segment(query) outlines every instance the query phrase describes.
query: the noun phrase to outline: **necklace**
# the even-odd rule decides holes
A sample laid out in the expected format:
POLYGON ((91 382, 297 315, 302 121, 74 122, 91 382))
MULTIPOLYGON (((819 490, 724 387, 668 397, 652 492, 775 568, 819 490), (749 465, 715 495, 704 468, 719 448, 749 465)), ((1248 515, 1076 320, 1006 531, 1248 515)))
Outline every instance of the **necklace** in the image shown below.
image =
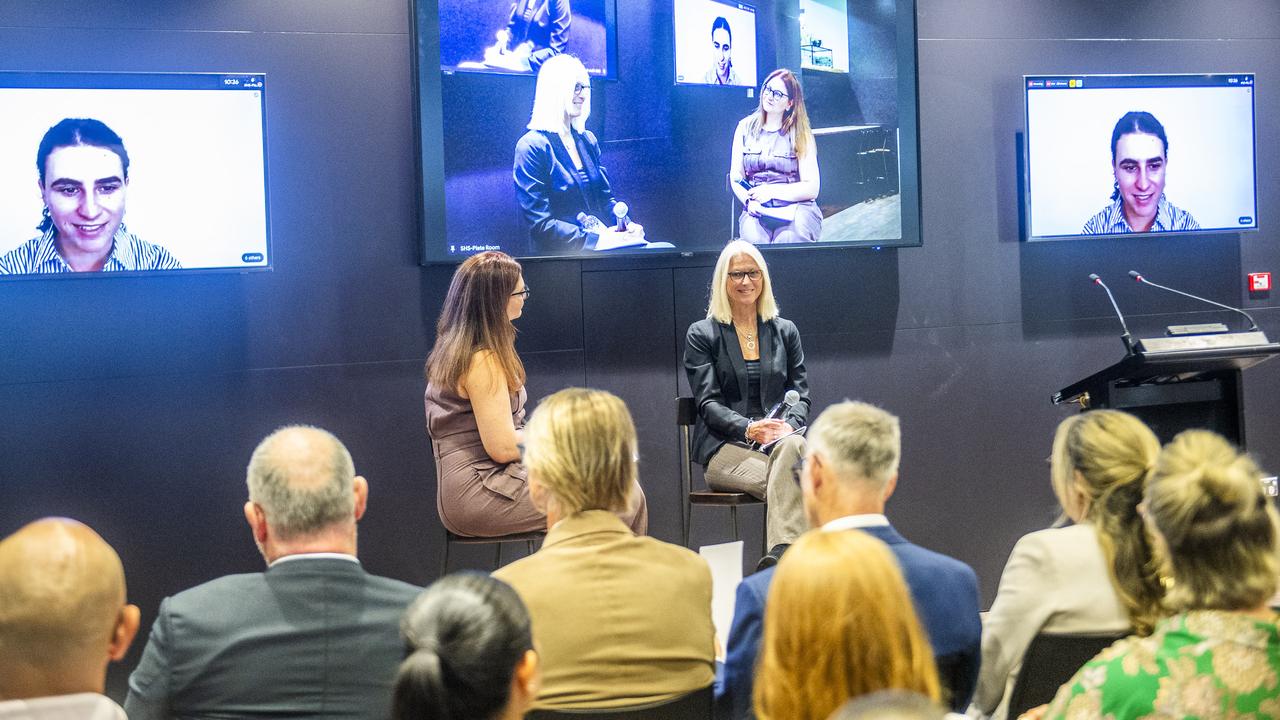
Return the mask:
POLYGON ((755 340, 756 336, 755 333, 750 333, 738 328, 735 324, 735 329, 742 338, 745 339, 745 347, 749 350, 755 350, 757 346, 755 340))

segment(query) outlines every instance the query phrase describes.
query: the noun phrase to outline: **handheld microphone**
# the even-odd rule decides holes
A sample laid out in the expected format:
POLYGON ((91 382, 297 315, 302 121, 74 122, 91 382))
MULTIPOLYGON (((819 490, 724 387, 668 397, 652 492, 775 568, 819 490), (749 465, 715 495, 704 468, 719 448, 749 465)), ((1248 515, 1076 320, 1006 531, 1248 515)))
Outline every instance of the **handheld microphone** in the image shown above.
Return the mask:
POLYGON ((628 214, 629 208, 625 202, 619 201, 614 204, 612 210, 616 220, 616 229, 620 232, 626 232, 630 223, 628 214))
POLYGON ((1252 317, 1246 312, 1241 309, 1226 305, 1221 303, 1155 283, 1148 280, 1138 272, 1134 270, 1130 270, 1127 274, 1137 282, 1180 295, 1217 307, 1235 312, 1243 316, 1249 321, 1250 325, 1248 332, 1254 332, 1258 330, 1256 323, 1252 317))
MULTIPOLYGON (((765 416, 763 419, 770 420, 779 419, 792 407, 799 402, 800 398, 798 391, 793 389, 786 392, 782 401, 774 405, 765 416)), ((749 445, 750 449, 757 450, 761 448, 763 444, 753 441, 749 445)))
POLYGON ((1091 273, 1088 277, 1095 284, 1103 288, 1107 295, 1119 320, 1124 332, 1120 337, 1125 346, 1127 355, 1133 355, 1135 352, 1133 341, 1125 320, 1111 292, 1107 286, 1096 273, 1091 273))

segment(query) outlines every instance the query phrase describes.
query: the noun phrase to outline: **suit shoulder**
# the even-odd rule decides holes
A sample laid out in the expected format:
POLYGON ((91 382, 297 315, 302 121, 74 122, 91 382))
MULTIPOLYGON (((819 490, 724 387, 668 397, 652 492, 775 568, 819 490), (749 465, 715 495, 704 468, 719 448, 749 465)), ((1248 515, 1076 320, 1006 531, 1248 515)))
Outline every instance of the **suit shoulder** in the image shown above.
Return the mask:
POLYGON ((516 148, 517 153, 541 151, 550 151, 550 141, 543 132, 534 130, 529 130, 517 141, 516 148))
POLYGON ((962 561, 942 553, 909 543, 900 546, 901 553, 914 564, 928 566, 931 573, 948 577, 954 581, 968 584, 976 587, 977 583, 976 573, 970 566, 962 561))
POLYGON ((244 598, 265 590, 266 586, 264 572, 227 575, 211 580, 178 593, 168 598, 167 605, 171 612, 184 612, 188 611, 205 612, 211 609, 216 610, 227 609, 227 598, 244 598))
POLYGON ((379 575, 368 574, 367 581, 371 586, 377 588, 391 597, 405 599, 406 604, 418 595, 424 589, 409 583, 379 575))
POLYGON ((710 337, 713 335, 717 321, 713 318, 703 318, 690 324, 687 331, 687 336, 699 336, 710 337))

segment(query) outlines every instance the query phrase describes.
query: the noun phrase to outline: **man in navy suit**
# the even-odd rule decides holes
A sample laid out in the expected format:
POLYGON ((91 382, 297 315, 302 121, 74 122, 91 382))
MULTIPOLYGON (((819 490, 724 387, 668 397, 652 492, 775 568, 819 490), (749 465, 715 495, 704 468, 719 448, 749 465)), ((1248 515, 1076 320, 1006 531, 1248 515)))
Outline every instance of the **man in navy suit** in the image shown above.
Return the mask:
MULTIPOLYGON (((898 418, 869 404, 845 401, 826 409, 807 431, 808 448, 800 478, 806 515, 811 528, 823 531, 862 530, 888 544, 898 560, 931 643, 948 704, 958 711, 967 706, 977 681, 981 651, 981 628, 976 574, 963 562, 909 543, 890 524, 884 514, 885 504, 896 487, 901 445, 898 418)), ((754 670, 762 635, 765 604, 775 568, 770 568, 745 578, 739 586, 722 675, 717 684, 717 699, 734 719, 750 717, 754 670)))
POLYGON ((356 557, 356 524, 365 512, 369 485, 355 473, 350 454, 336 437, 315 427, 289 427, 276 431, 257 447, 248 466, 249 497, 243 512, 268 567, 266 572, 226 576, 164 599, 139 666, 131 676, 125 709, 130 719, 233 717, 386 718, 389 714, 392 684, 406 647, 399 633, 399 618, 419 589, 411 585, 366 573, 356 557))

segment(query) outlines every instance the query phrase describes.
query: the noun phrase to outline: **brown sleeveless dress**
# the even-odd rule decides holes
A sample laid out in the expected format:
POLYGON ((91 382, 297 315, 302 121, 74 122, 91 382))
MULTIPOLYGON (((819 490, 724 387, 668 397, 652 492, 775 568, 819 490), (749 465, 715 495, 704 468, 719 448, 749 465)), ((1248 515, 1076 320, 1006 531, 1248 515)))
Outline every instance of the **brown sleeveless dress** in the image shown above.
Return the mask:
MULTIPOLYGON (((425 409, 428 434, 432 441, 438 480, 437 505, 442 524, 458 536, 487 537, 546 529, 546 517, 534 507, 529 494, 526 469, 520 462, 500 463, 493 460, 484 449, 471 403, 452 390, 444 390, 428 384, 425 395, 425 409)), ((641 536, 647 532, 647 503, 642 490, 638 485, 632 495, 630 507, 618 516, 641 536)), ((516 429, 524 428, 526 392, 522 386, 511 398, 512 421, 516 429)))

